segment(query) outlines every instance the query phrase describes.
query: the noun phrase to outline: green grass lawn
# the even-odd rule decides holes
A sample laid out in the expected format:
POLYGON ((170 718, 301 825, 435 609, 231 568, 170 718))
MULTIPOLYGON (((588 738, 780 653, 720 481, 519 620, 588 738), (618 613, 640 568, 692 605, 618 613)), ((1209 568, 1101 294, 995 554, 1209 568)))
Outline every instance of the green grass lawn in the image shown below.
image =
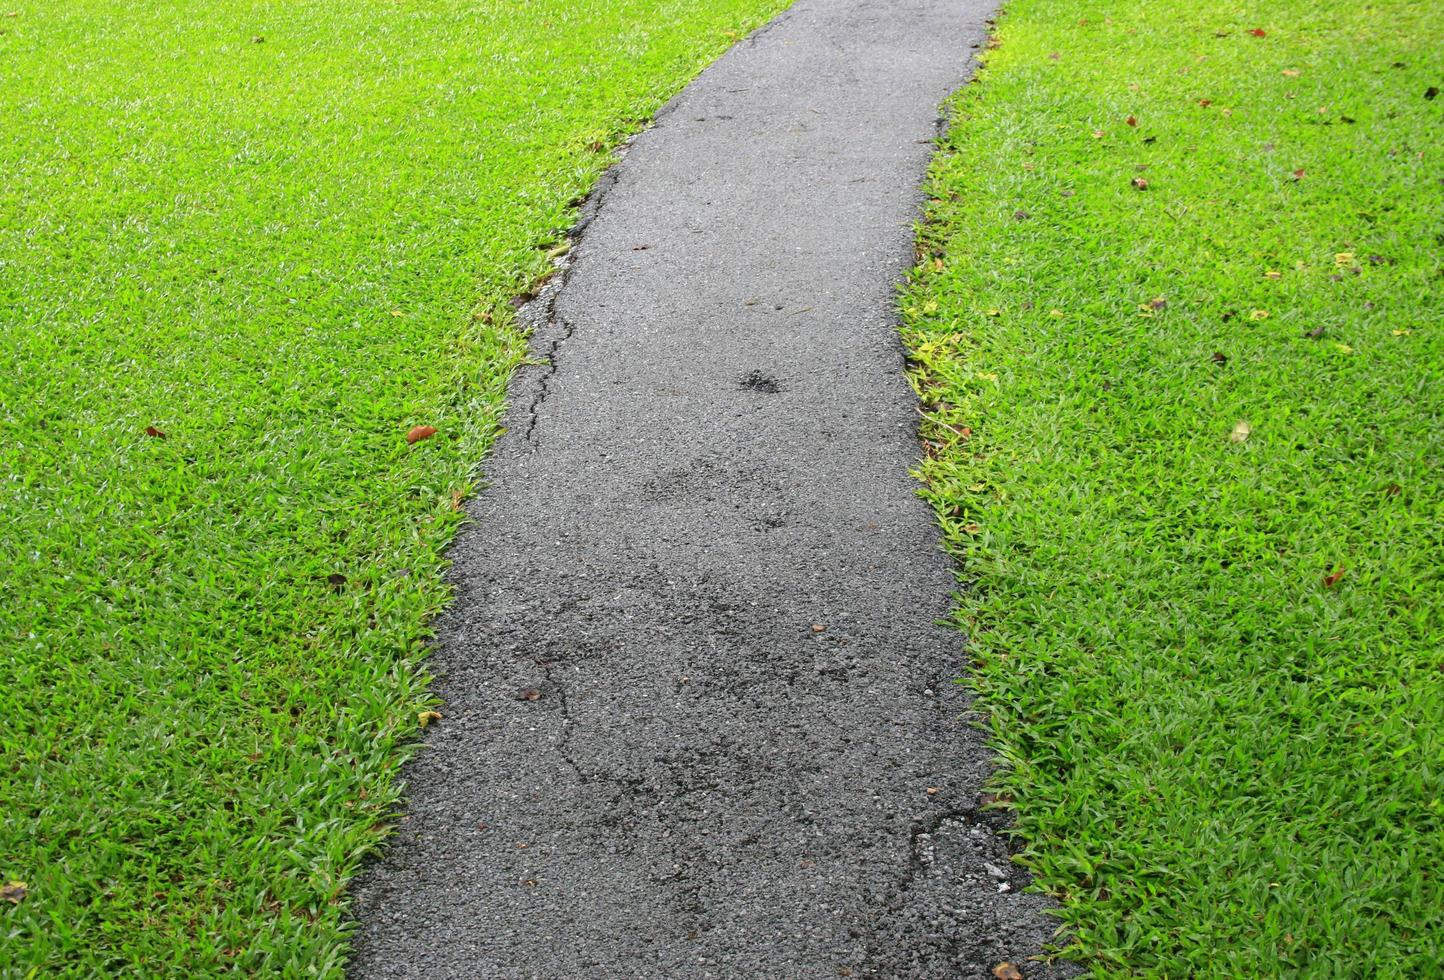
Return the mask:
POLYGON ((1444 959, 1444 191, 1444 6, 1430 0, 1108 4, 1075 0, 1012 0, 980 78, 954 98, 955 125, 933 172, 923 258, 904 302, 907 339, 929 415, 923 476, 964 570, 958 623, 972 635, 976 690, 1004 760, 996 792, 1014 810, 1022 860, 1060 897, 1075 956, 1105 975, 1437 976, 1444 959))
POLYGON ((115 972, 193 976, 223 971, 337 973, 344 953, 344 882, 385 829, 398 764, 428 702, 420 663, 428 618, 447 598, 439 552, 459 522, 454 505, 498 426, 505 378, 525 349, 507 300, 533 281, 617 142, 735 38, 779 9, 782 0, 405 0, 383 3, 12 0, 0 15, 0 685, 0 882, 25 881, 23 901, 0 901, 0 975, 115 972), (425 423, 439 433, 408 447, 407 430, 425 423))

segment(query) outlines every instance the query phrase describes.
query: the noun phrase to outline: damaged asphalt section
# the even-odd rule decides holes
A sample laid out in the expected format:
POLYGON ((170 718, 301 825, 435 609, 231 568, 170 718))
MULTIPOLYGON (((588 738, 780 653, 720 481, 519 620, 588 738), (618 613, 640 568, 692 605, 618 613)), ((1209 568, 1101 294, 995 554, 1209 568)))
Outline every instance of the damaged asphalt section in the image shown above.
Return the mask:
POLYGON ((1033 977, 1053 970, 1032 962, 1054 930, 979 802, 991 758, 953 679, 966 668, 962 636, 942 625, 956 582, 929 508, 915 495, 916 411, 895 329, 895 289, 912 261, 913 229, 942 99, 965 77, 992 5, 981 0, 805 0, 711 66, 639 136, 594 201, 565 276, 529 305, 536 363, 517 375, 509 429, 486 467, 487 483, 451 553, 457 592, 430 662, 444 714, 407 770, 408 808, 385 855, 358 881, 355 977, 974 977, 1008 960, 1033 977))

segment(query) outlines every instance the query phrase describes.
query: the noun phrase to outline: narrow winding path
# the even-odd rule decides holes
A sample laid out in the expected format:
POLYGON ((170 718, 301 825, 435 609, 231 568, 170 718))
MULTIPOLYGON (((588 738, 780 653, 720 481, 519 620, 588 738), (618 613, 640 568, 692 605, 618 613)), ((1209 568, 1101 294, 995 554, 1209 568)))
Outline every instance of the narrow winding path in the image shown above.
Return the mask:
POLYGON ((1027 962, 1052 931, 977 802, 990 760, 952 680, 965 666, 960 636, 933 623, 947 614, 954 581, 929 509, 914 495, 915 409, 894 327, 895 286, 911 262, 912 231, 941 101, 964 77, 992 5, 986 0, 802 0, 711 67, 637 139, 593 208, 562 287, 532 305, 543 364, 518 377, 511 427, 488 465, 489 484, 452 553, 458 593, 432 663, 445 715, 408 771, 409 810, 388 852, 359 883, 356 977, 686 977, 987 976, 998 961, 1027 962))

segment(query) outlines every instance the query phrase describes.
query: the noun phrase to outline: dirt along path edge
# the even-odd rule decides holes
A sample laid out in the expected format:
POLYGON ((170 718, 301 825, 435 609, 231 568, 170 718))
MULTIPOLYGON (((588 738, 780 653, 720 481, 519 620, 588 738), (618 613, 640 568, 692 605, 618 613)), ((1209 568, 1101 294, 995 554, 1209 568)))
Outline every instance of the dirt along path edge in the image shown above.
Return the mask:
POLYGON ((942 625, 955 581, 931 512, 914 493, 915 409, 895 328, 895 289, 912 260, 913 230, 942 100, 965 76, 994 4, 969 0, 804 0, 731 50, 667 106, 590 199, 565 271, 527 308, 536 363, 514 381, 508 429, 486 466, 487 482, 451 552, 457 601, 441 619, 432 667, 445 715, 407 770, 408 809, 388 850, 356 883, 357 948, 350 972, 356 977, 611 976, 986 976, 1002 960, 1040 977, 1056 968, 1030 962, 1054 931, 1044 898, 1031 894, 978 799, 992 760, 952 679, 965 669, 962 637, 942 625))

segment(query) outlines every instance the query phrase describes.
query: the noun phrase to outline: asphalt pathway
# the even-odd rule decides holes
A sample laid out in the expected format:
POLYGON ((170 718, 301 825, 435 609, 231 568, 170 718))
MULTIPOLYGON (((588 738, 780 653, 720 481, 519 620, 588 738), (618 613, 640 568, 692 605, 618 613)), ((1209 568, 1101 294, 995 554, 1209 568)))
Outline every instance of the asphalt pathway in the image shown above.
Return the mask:
POLYGON ((915 496, 916 414, 895 329, 895 287, 912 261, 913 228, 941 101, 964 77, 993 5, 985 0, 802 0, 709 68, 639 136, 592 203, 564 280, 529 307, 540 364, 517 377, 510 427, 487 466, 488 485, 451 553, 458 592, 431 662, 445 714, 408 770, 408 811, 385 856, 359 881, 356 977, 688 977, 987 976, 1000 960, 1028 965, 1053 930, 978 802, 990 759, 952 679, 965 668, 961 636, 934 623, 948 613, 954 578, 929 509, 915 496))

